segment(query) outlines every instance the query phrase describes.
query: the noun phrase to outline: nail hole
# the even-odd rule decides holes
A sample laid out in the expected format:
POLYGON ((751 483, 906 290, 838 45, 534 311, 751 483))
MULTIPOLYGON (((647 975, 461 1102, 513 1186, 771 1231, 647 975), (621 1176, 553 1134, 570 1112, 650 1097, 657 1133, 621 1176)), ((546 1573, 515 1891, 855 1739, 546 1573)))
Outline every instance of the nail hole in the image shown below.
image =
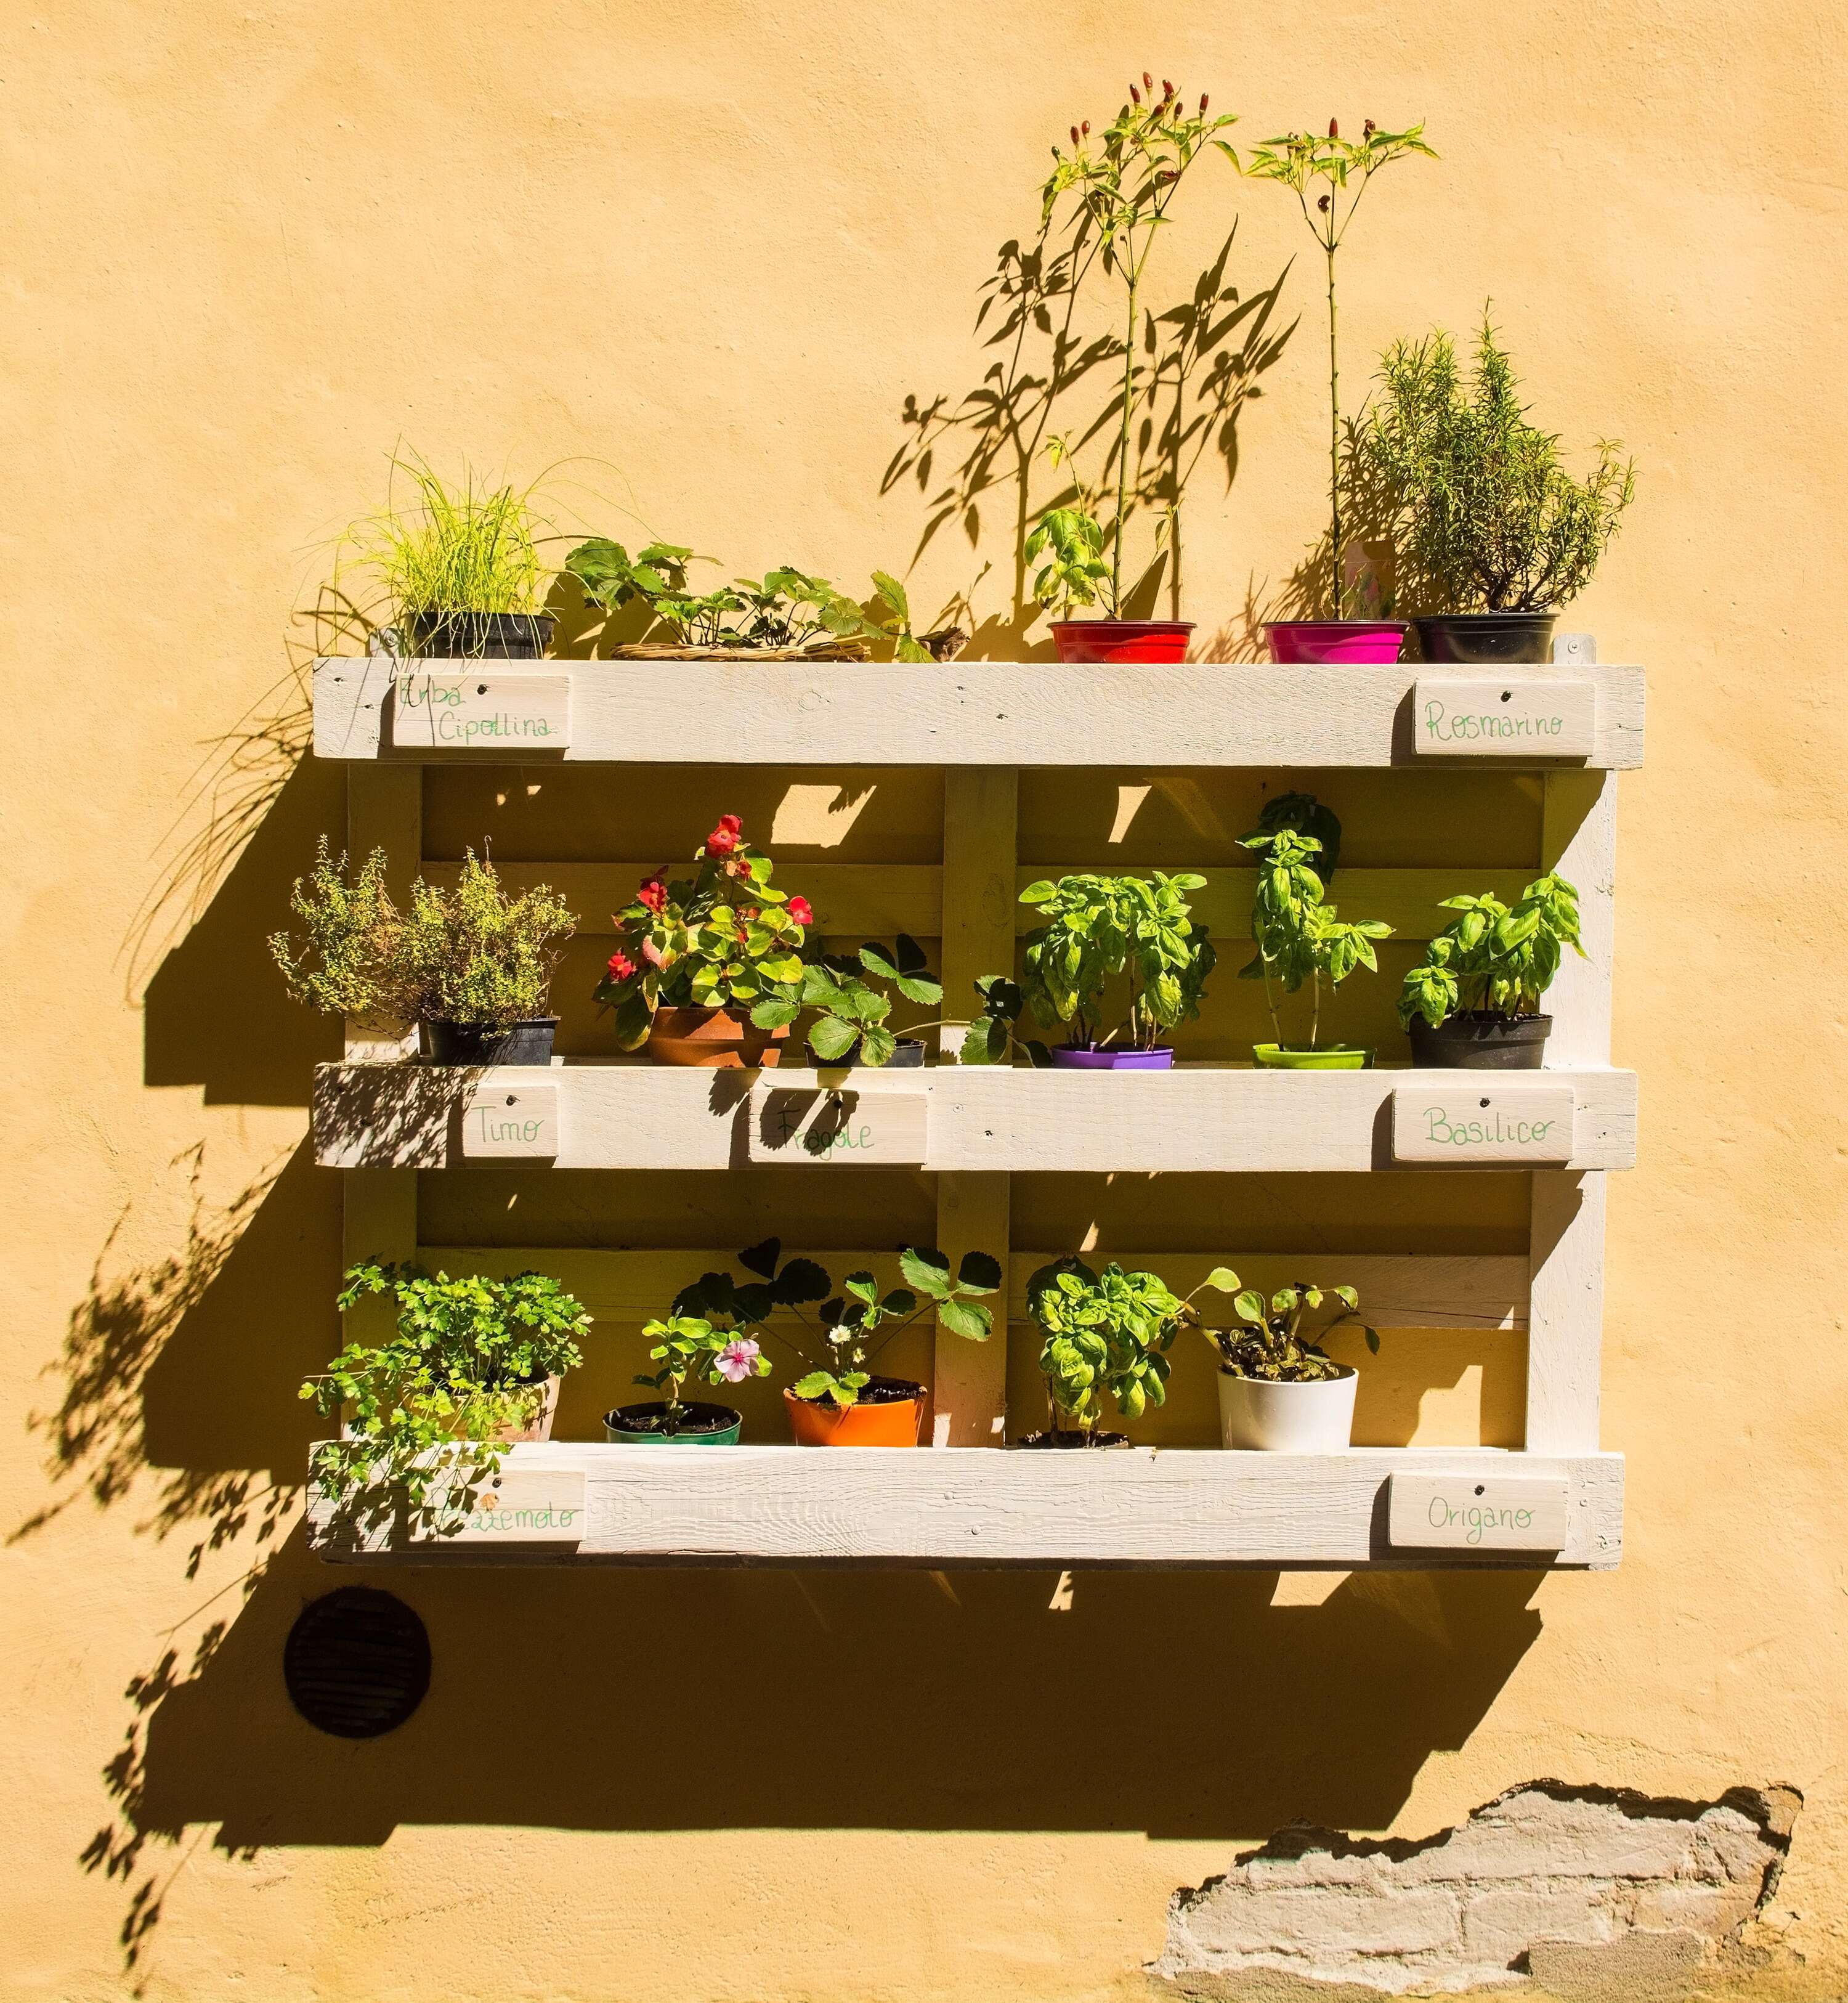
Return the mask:
POLYGON ((1476 1484, 1474 1492, 1478 1497, 1484 1494, 1485 1489, 1483 1484, 1476 1484))
MULTIPOLYGON (((517 1103, 517 1096, 511 1093, 507 1096, 506 1103, 510 1107, 517 1103)), ((1485 1100, 1482 1103, 1486 1106, 1488 1102, 1485 1100)))
POLYGON ((1511 691, 1505 690, 1502 692, 1500 700, 1504 703, 1508 702, 1511 697, 1511 691))
POLYGON ((1480 1106, 1486 1109, 1490 1106, 1490 1102, 1489 1099, 1485 1097, 1480 1099, 1479 1103, 1480 1106))
MULTIPOLYGON (((477 694, 484 695, 487 693, 487 684, 481 683, 477 685, 477 694)), ((1508 698, 1504 695, 1502 700, 1505 701, 1508 698)))

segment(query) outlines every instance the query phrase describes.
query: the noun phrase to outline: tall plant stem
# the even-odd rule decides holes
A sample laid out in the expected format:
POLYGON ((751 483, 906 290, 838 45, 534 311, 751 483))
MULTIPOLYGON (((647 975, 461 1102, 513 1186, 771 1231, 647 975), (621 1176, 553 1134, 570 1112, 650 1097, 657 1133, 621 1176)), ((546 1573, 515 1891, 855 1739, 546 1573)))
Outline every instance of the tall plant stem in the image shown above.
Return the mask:
POLYGON ((1132 405, 1139 270, 1133 264, 1128 281, 1128 299, 1122 411, 1120 430, 1116 516, 1112 566, 1112 613, 1116 618, 1122 617, 1121 586, 1122 556, 1125 535, 1129 455, 1133 412, 1132 405))
POLYGON ((1342 530, 1340 498, 1340 419, 1335 246, 1333 241, 1324 243, 1327 262, 1331 424, 1330 442, 1331 482, 1331 555, 1333 586, 1333 617, 1339 620, 1343 613, 1342 530))

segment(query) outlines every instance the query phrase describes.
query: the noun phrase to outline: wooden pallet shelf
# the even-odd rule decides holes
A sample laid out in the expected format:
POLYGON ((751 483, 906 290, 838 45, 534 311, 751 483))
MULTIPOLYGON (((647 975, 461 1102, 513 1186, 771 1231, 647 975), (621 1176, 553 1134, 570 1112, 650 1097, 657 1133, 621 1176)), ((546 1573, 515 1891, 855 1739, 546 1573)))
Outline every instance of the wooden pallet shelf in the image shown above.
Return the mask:
POLYGON ((1396 1070, 1310 1073, 1184 1064, 1168 1073, 1053 1071, 946 1065, 919 1071, 705 1072, 625 1061, 589 1061, 538 1067, 461 1071, 417 1064, 321 1065, 316 1073, 313 1119, 316 1162, 340 1169, 445 1169, 472 1166, 718 1170, 756 1166, 905 1167, 940 1172, 1227 1173, 1245 1171, 1363 1172, 1414 1166, 1614 1169, 1634 1164, 1637 1081, 1633 1072, 1605 1068, 1504 1074, 1396 1070), (1448 1141, 1438 1152, 1407 1158, 1393 1115, 1412 1101, 1448 1109, 1435 1124, 1453 1131, 1469 1108, 1487 1107, 1483 1130, 1534 1137, 1525 1148, 1448 1141), (846 1145, 805 1145, 817 1121, 846 1138, 846 1145))
POLYGON ((1277 667, 1233 662, 1103 667, 976 661, 921 666, 788 662, 407 662, 379 658, 324 658, 314 669, 314 751, 321 758, 387 763, 656 763, 973 767, 1452 767, 1460 762, 1617 770, 1640 764, 1644 716, 1644 673, 1630 666, 1549 665, 1489 671, 1420 666, 1277 667), (1432 690, 1502 716, 1549 710, 1539 732, 1458 743, 1433 736, 1427 719, 1432 690), (410 701, 411 683, 449 690, 470 714, 445 737, 428 703, 410 701))
POLYGON ((390 1565, 549 1564, 636 1565, 1099 1568, 1120 1566, 1348 1569, 1391 1566, 1612 1568, 1620 1558, 1623 1459, 1616 1454, 1544 1455, 1465 1449, 1360 1449, 1329 1456, 1135 1448, 1092 1452, 742 1447, 709 1449, 554 1443, 511 1449, 503 1474, 505 1494, 554 1518, 545 1539, 500 1536, 411 1540, 399 1526, 362 1533, 318 1495, 309 1508, 310 1545, 327 1561, 390 1565), (1490 1501, 1557 1497, 1551 1543, 1541 1509, 1516 1545, 1469 1544, 1466 1525, 1445 1531, 1443 1547, 1396 1539, 1391 1487, 1396 1480, 1490 1501))

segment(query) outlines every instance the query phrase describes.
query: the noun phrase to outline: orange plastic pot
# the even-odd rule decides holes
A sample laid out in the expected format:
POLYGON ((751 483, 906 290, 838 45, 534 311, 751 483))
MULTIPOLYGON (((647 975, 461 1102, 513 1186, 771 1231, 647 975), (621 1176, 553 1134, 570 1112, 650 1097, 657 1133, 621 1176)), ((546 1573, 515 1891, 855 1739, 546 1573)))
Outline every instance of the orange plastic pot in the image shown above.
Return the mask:
POLYGON ((872 1385, 903 1388, 914 1395, 858 1403, 842 1410, 828 1403, 800 1399, 786 1388, 783 1393, 795 1443, 799 1446, 861 1446, 915 1447, 917 1444, 925 1397, 924 1387, 910 1381, 874 1378, 872 1385))
POLYGON ((662 1064, 706 1068, 775 1068, 789 1032, 787 1024, 770 1031, 756 1027, 743 1010, 665 1006, 656 1012, 646 1049, 651 1061, 662 1064))

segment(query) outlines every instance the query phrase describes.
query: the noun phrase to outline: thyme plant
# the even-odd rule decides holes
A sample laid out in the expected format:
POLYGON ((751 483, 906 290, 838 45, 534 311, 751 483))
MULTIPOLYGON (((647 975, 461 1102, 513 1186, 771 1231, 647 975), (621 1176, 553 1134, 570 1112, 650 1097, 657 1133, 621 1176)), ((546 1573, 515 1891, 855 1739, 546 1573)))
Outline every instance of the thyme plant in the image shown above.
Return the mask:
MULTIPOLYGON (((1055 544, 1074 552, 1087 543, 1097 559, 1107 543, 1110 553, 1107 583, 1099 572, 1067 562, 1067 578, 1084 579, 1085 589, 1104 594, 1109 617, 1121 617, 1123 554, 1129 509, 1130 442, 1138 399, 1136 376, 1141 293, 1151 250, 1184 178, 1209 146, 1238 164, 1236 153, 1217 133, 1237 121, 1233 114, 1208 117, 1209 97, 1201 95, 1196 113, 1186 112, 1175 86, 1165 79, 1158 97, 1152 74, 1144 71, 1141 89, 1131 83, 1127 103, 1093 145, 1089 121, 1071 127, 1070 152, 1053 147, 1055 167, 1041 190, 1043 237, 1064 204, 1068 211, 1074 253, 1093 245, 1123 295, 1123 376, 1116 446, 1114 517, 1106 531, 1081 490, 1079 510, 1055 510, 1041 520, 1055 544)), ((1037 528, 1027 553, 1029 563, 1048 544, 1037 528)), ((1094 601, 1074 590, 1081 603, 1094 601)))
POLYGON ((1341 501, 1341 432, 1336 278, 1337 253, 1372 175, 1399 159, 1416 155, 1438 157, 1422 137, 1422 122, 1397 134, 1382 132, 1369 118, 1360 142, 1342 139, 1337 121, 1331 118, 1326 138, 1300 132, 1281 135, 1255 149, 1243 171, 1252 177, 1278 181, 1297 194, 1305 222, 1325 253, 1328 305, 1330 444, 1331 566, 1333 617, 1342 617, 1345 603, 1341 501), (1310 190, 1318 181, 1324 185, 1311 209, 1310 190))
POLYGON ((1539 1013, 1540 998, 1556 975, 1567 944, 1583 958, 1576 887, 1554 872, 1528 883, 1512 908, 1489 893, 1441 900, 1441 906, 1461 914, 1446 932, 1429 942, 1425 958, 1406 975, 1399 1003, 1399 1021, 1406 1028, 1420 1016, 1433 1028, 1459 1013, 1494 1015, 1509 1019, 1539 1013))
POLYGON ((1600 441, 1595 467, 1581 483, 1561 465, 1558 439, 1528 421, 1511 361, 1486 313, 1476 342, 1473 382, 1465 388, 1448 334, 1393 344, 1382 359, 1382 391, 1358 438, 1364 468, 1389 495, 1408 544, 1409 570, 1423 582, 1431 601, 1413 609, 1435 613, 1548 610, 1566 604, 1588 584, 1634 495, 1633 463, 1622 460, 1619 442, 1600 441))
POLYGON ((352 876, 345 854, 334 864, 325 837, 322 837, 311 872, 292 886, 289 904, 302 929, 299 939, 285 929, 270 935, 267 942, 292 1000, 324 1013, 403 1022, 412 1013, 400 951, 403 924, 386 886, 387 858, 383 848, 376 848, 352 876))

